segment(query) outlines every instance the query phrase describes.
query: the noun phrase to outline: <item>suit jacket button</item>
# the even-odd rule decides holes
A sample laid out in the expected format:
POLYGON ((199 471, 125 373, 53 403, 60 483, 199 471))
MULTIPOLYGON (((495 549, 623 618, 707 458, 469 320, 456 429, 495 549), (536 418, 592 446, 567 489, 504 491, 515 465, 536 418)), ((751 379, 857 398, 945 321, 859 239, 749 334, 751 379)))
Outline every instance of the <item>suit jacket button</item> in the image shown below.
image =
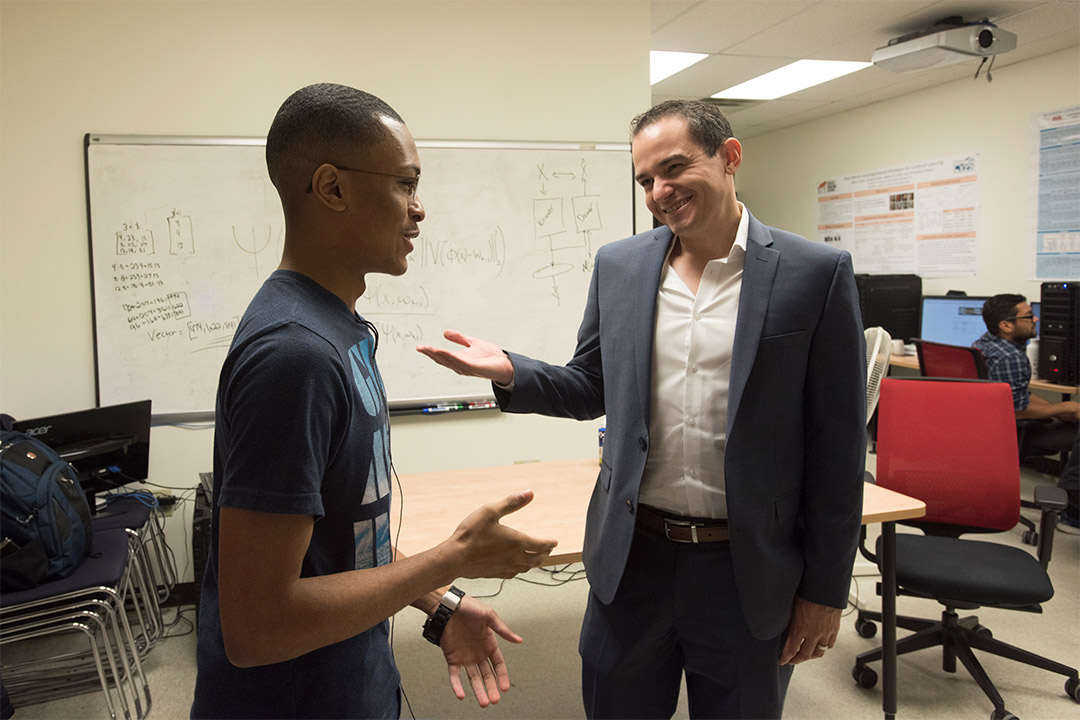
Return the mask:
POLYGON ((646 451, 648 446, 647 443, 646 439, 643 437, 639 437, 639 446, 642 451, 646 451))
POLYGON ((633 501, 628 499, 627 501, 626 499, 626 505, 630 514, 634 514, 634 510, 633 501))

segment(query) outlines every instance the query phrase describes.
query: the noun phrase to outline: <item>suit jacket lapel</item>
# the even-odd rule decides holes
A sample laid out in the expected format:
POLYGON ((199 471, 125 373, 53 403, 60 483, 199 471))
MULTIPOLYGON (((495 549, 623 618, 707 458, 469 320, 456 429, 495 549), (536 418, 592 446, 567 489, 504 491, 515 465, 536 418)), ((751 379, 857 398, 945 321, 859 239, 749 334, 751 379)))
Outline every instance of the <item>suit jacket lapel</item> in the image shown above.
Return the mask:
POLYGON ((772 238, 767 228, 750 215, 748 229, 748 236, 733 349, 729 389, 727 424, 727 438, 731 437, 731 431, 755 357, 767 311, 779 259, 779 252, 771 248, 772 238))
POLYGON ((673 235, 669 228, 662 226, 654 230, 651 241, 641 247, 641 255, 633 260, 638 273, 633 286, 627 289, 628 297, 639 299, 637 303, 628 304, 625 311, 631 314, 630 325, 634 337, 635 357, 634 367, 637 375, 637 387, 647 422, 650 415, 652 346, 654 338, 656 308, 661 272, 673 235))

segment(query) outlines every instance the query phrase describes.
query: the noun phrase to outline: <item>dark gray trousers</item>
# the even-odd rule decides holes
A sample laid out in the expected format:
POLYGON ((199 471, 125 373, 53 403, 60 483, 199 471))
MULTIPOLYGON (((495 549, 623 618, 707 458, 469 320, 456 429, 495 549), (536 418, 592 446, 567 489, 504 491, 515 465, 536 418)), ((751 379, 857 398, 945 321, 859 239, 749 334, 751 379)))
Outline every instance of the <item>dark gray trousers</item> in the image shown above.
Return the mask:
POLYGON ((736 591, 730 552, 727 542, 693 545, 675 543, 637 529, 619 590, 611 605, 604 605, 590 593, 579 645, 585 711, 588 718, 669 718, 676 710, 682 674, 686 675, 689 713, 692 718, 779 718, 792 668, 777 665, 784 636, 759 641, 749 632, 736 591))

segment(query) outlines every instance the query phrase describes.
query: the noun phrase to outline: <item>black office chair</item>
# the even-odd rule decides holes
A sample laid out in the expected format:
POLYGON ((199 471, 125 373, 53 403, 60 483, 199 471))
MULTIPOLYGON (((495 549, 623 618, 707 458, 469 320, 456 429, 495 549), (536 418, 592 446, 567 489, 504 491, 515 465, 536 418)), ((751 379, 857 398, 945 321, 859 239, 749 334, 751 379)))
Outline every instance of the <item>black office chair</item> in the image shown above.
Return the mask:
MULTIPOLYGON (((954 673, 958 657, 994 705, 992 720, 1015 719, 972 651, 987 652, 1067 676, 1065 690, 1072 699, 1080 703, 1080 680, 1077 670, 1000 641, 974 616, 960 618, 956 610, 983 606, 1039 613, 1054 592, 1046 567, 1051 557, 1055 523, 1066 502, 1064 491, 1056 487, 1036 487, 1036 498, 1042 510, 1040 544, 1037 558, 1014 546, 959 537, 963 534, 997 532, 1012 529, 1019 519, 1019 476, 1011 392, 1004 383, 914 378, 885 378, 880 388, 877 484, 926 502, 926 515, 917 521, 900 521, 921 529, 925 534, 898 533, 895 541, 897 594, 936 600, 945 608, 939 621, 900 616, 896 625, 916 632, 897 641, 897 655, 941 645, 943 670, 954 673)), ((883 658, 881 648, 858 654, 852 675, 862 687, 873 687, 878 674, 866 664, 883 658)), ((865 637, 872 637, 881 614, 860 610, 855 628, 865 637)), ((878 557, 861 543, 861 552, 875 563, 878 557)))

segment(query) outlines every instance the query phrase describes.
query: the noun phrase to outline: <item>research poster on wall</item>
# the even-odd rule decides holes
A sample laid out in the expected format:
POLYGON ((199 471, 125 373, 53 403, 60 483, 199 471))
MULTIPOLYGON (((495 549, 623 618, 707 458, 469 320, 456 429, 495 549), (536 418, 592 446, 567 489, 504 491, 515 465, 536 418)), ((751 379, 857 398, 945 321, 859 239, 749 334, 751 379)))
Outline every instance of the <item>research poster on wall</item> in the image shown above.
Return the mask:
POLYGON ((1080 106, 1042 114, 1036 120, 1038 144, 1038 205, 1035 239, 1035 275, 1038 280, 1064 280, 1080 278, 1080 106))
POLYGON ((851 252, 856 273, 880 274, 915 273, 924 278, 974 276, 977 268, 977 234, 979 215, 979 153, 963 153, 955 156, 901 166, 880 169, 823 180, 817 187, 818 240, 851 252))

